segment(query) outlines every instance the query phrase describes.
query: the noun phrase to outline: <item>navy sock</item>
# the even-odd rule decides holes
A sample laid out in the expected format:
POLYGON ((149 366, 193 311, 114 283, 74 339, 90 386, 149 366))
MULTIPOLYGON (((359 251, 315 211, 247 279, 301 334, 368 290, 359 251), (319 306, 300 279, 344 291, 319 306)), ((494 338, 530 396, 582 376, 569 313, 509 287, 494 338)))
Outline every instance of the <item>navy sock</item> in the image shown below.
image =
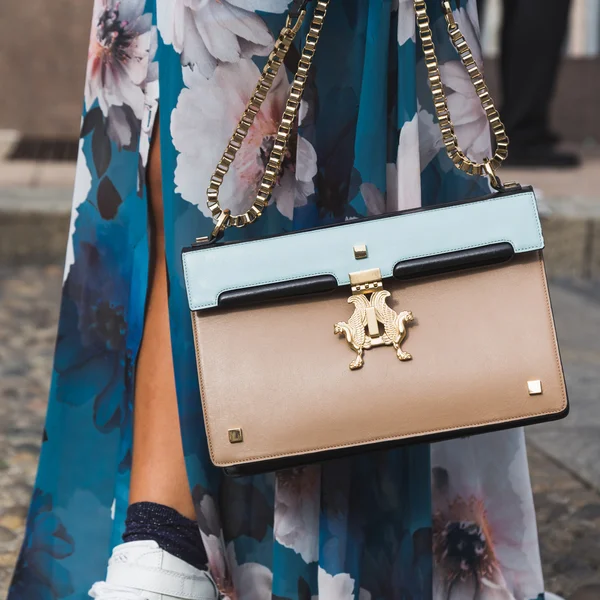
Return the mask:
POLYGON ((150 502, 133 503, 128 507, 123 542, 142 541, 155 541, 160 548, 199 569, 205 570, 208 561, 197 522, 189 519, 170 507, 150 502))

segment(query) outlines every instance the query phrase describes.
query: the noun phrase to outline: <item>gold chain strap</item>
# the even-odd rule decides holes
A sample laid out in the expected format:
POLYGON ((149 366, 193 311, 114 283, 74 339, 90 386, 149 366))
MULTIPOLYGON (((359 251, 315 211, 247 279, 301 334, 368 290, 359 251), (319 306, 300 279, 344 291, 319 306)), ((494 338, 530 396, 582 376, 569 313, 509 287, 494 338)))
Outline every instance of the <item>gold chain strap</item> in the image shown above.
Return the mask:
POLYGON ((292 17, 288 16, 286 25, 281 32, 262 72, 261 77, 228 145, 210 181, 207 204, 217 222, 210 238, 218 236, 223 230, 231 226, 243 227, 258 219, 267 205, 279 176, 289 140, 299 108, 301 100, 328 6, 330 0, 318 0, 294 78, 286 103, 282 119, 277 131, 273 147, 253 205, 245 213, 238 215, 231 215, 229 210, 221 208, 218 197, 223 179, 248 133, 273 83, 281 65, 306 16, 306 11, 302 9, 294 24, 292 17))
MULTIPOLYGON (((314 55, 330 0, 318 0, 296 73, 287 99, 282 119, 277 131, 273 147, 253 205, 244 214, 232 215, 229 210, 221 208, 219 201, 219 190, 228 171, 248 133, 305 18, 306 12, 303 7, 295 20, 289 15, 262 72, 258 83, 211 179, 207 192, 207 203, 216 223, 210 238, 198 238, 198 242, 216 238, 229 226, 244 227, 258 219, 267 205, 278 179, 314 55)), ((418 30, 421 40, 437 117, 446 149, 453 162, 458 168, 471 175, 487 175, 494 187, 501 188, 501 183, 494 172, 508 156, 508 138, 498 112, 470 49, 455 20, 449 0, 441 0, 451 40, 471 78, 496 139, 496 150, 494 156, 479 163, 470 160, 459 146, 443 86, 425 0, 414 0, 418 30)))
POLYGON ((418 29, 421 41, 436 113, 444 144, 449 156, 457 168, 471 175, 487 175, 494 187, 501 187, 495 171, 507 157, 509 141, 503 124, 469 46, 461 32, 452 12, 452 8, 448 0, 441 0, 451 40, 471 79, 496 139, 496 150, 492 159, 486 159, 481 163, 470 160, 460 148, 450 114, 442 81, 425 0, 414 0, 418 29))

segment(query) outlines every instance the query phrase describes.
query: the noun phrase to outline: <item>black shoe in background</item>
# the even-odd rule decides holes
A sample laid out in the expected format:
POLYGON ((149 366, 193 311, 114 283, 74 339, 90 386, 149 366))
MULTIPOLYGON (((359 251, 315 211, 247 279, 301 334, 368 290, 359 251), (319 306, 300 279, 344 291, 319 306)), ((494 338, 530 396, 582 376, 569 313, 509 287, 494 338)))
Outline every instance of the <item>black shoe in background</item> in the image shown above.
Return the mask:
POLYGON ((581 159, 579 155, 575 153, 557 149, 553 144, 536 144, 528 146, 518 146, 510 145, 508 157, 504 164, 508 167, 535 168, 575 168, 581 165, 581 159))

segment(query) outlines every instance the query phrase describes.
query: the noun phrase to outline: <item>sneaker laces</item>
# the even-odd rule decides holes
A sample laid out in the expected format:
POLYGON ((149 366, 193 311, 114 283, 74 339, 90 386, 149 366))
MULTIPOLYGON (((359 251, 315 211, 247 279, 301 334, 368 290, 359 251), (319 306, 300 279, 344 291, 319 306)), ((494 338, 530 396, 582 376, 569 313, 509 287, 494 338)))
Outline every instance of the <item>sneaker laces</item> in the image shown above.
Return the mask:
POLYGON ((89 591, 89 597, 99 600, 148 600, 147 596, 143 596, 137 591, 127 587, 117 586, 104 582, 96 582, 89 591))

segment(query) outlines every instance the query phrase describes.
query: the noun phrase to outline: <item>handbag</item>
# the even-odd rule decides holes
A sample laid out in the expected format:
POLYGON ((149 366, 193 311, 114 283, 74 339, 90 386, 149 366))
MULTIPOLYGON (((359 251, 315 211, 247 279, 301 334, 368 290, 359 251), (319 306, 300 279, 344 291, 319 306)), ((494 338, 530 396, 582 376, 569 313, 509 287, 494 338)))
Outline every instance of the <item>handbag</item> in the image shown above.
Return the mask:
POLYGON ((218 191, 307 13, 306 2, 291 12, 252 96, 208 187, 208 204, 216 222, 213 232, 182 251, 183 269, 192 322, 205 429, 211 461, 230 475, 247 475, 303 465, 366 451, 454 438, 566 417, 568 402, 549 298, 542 254, 544 243, 533 189, 514 184, 503 185, 495 173, 507 155, 508 139, 485 82, 446 0, 442 4, 450 37, 475 86, 497 141, 494 157, 476 164, 459 148, 440 75, 425 0, 414 0, 417 23, 437 116, 447 151, 456 167, 473 176, 487 176, 495 192, 487 197, 389 214, 246 241, 222 241, 226 228, 248 226, 262 215, 277 181, 330 0, 317 0, 279 130, 255 202, 245 214, 235 216, 219 205, 218 191))

